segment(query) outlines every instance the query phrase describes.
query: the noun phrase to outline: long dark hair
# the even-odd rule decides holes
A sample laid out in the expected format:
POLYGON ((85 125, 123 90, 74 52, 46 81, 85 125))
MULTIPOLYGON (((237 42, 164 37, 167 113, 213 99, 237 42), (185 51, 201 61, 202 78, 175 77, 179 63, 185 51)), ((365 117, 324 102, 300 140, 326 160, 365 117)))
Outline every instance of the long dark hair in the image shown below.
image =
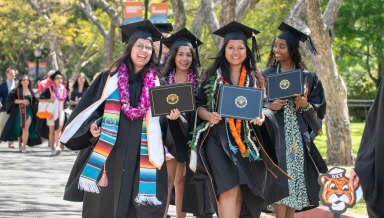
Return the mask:
POLYGON ((31 98, 32 96, 31 101, 35 96, 35 95, 32 89, 32 82, 29 77, 29 75, 22 75, 19 79, 17 84, 15 88, 17 94, 18 94, 20 89, 22 92, 22 87, 21 82, 23 78, 27 77, 29 81, 28 88, 31 94, 31 98))
MULTIPOLYGON (((163 74, 166 79, 167 79, 170 73, 175 69, 176 69, 175 58, 179 49, 182 46, 180 46, 176 48, 175 52, 169 50, 170 53, 169 58, 167 58, 166 64, 164 68, 164 72, 163 74)), ((189 47, 192 54, 192 62, 191 66, 195 74, 198 75, 197 61, 197 57, 193 47, 189 46, 187 47, 189 47)))
MULTIPOLYGON (((214 63, 213 63, 203 72, 202 79, 202 86, 206 85, 210 77, 216 74, 216 70, 219 68, 221 69, 221 73, 223 77, 226 81, 231 81, 230 70, 230 65, 226 59, 225 54, 225 49, 228 42, 226 42, 219 51, 217 55, 214 59, 214 63)), ((258 69, 256 65, 256 60, 254 55, 251 50, 247 45, 248 44, 244 43, 246 48, 246 57, 242 64, 246 67, 247 73, 250 77, 252 83, 255 83, 254 78, 256 78, 256 85, 260 88, 264 88, 265 86, 265 80, 263 76, 258 69)))
POLYGON ((76 78, 72 87, 73 87, 73 88, 78 86, 78 79, 82 76, 84 76, 85 80, 84 85, 84 87, 88 87, 90 86, 90 82, 87 77, 84 73, 80 73, 76 78))
MULTIPOLYGON (((137 40, 133 41, 129 41, 126 45, 124 51, 116 61, 112 63, 111 67, 109 69, 110 74, 112 75, 116 73, 121 63, 125 63, 129 72, 130 76, 134 74, 134 67, 131 58, 131 51, 134 44, 137 40)), ((159 75, 159 69, 156 65, 155 63, 157 59, 155 52, 152 49, 152 53, 150 61, 139 71, 136 73, 141 77, 139 78, 143 78, 146 73, 151 69, 154 69, 159 75)), ((153 46, 153 42, 151 42, 152 47, 153 46)))
POLYGON ((16 88, 17 89, 20 87, 22 87, 21 82, 24 77, 27 77, 29 81, 28 87, 31 91, 32 89, 32 82, 29 77, 29 75, 23 75, 19 78, 16 88))
MULTIPOLYGON (((300 53, 299 48, 295 46, 287 41, 286 41, 291 58, 294 63, 296 68, 300 68, 307 69, 307 67, 305 63, 302 59, 302 57, 300 53)), ((269 56, 267 62, 266 67, 277 67, 278 62, 276 61, 275 56, 273 50, 276 39, 274 39, 272 43, 272 44, 269 56)))

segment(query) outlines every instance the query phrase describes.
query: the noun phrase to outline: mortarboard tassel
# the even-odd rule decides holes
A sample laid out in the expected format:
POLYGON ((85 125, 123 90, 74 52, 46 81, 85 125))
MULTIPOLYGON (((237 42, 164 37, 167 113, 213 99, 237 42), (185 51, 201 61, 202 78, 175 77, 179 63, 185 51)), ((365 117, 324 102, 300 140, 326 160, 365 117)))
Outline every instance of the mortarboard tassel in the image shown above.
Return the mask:
POLYGON ((195 47, 195 52, 196 54, 198 67, 201 67, 200 62, 198 50, 197 38, 196 40, 195 47))
POLYGON ((261 58, 257 42, 256 37, 256 36, 252 31, 252 51, 255 56, 257 64, 258 63, 261 61, 261 58))
POLYGON ((163 37, 161 37, 160 40, 160 44, 158 58, 158 63, 162 62, 161 61, 162 53, 162 41, 163 37))
POLYGON ((308 36, 308 38, 305 43, 306 43, 307 48, 308 48, 313 55, 317 55, 319 54, 319 50, 318 52, 317 49, 310 36, 308 36))

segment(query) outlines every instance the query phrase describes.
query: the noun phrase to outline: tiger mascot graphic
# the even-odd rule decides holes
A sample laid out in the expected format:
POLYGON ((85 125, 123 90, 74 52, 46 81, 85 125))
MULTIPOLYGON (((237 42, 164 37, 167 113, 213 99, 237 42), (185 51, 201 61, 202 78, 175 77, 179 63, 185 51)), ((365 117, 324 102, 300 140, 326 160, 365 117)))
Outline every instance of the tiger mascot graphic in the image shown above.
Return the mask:
POLYGON ((345 177, 345 169, 335 167, 328 171, 326 174, 320 175, 318 181, 321 186, 319 197, 323 204, 329 208, 332 213, 336 214, 340 214, 346 212, 347 208, 351 208, 355 205, 356 201, 356 190, 359 186, 359 183, 353 186, 349 183, 349 179, 345 177))

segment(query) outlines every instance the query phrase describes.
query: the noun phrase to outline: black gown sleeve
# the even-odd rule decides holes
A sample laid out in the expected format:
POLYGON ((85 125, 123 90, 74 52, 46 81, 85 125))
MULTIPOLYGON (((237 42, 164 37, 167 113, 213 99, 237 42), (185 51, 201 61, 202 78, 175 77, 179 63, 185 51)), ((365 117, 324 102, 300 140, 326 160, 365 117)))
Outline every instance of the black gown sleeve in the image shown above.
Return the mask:
POLYGON ((19 106, 13 102, 17 99, 18 99, 16 92, 16 89, 13 89, 8 95, 6 101, 6 110, 8 114, 11 114, 14 108, 15 107, 19 106))
POLYGON ((43 99, 50 99, 51 97, 50 88, 49 87, 45 89, 44 89, 40 95, 40 97, 38 98, 43 99))
POLYGON ((206 105, 207 103, 207 97, 201 84, 196 88, 195 96, 195 100, 196 108, 198 108, 206 105))
POLYGON ((311 103, 311 104, 316 112, 318 118, 323 119, 326 113, 326 104, 324 90, 321 82, 317 76, 315 74, 311 73, 311 74, 313 77, 313 83, 310 91, 308 95, 308 102, 311 103))

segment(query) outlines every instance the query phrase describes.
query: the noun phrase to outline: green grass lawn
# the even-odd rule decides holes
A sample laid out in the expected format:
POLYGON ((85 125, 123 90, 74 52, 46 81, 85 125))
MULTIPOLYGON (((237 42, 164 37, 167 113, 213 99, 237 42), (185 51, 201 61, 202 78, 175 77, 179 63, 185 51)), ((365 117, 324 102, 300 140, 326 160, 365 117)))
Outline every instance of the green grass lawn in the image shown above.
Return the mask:
MULTIPOLYGON (((352 145, 352 149, 354 154, 356 155, 358 151, 360 144, 361 139, 364 128, 365 123, 361 122, 357 123, 351 123, 351 129, 352 145)), ((323 122, 323 132, 322 136, 320 136, 316 137, 315 142, 314 142, 319 151, 323 157, 326 157, 326 153, 327 149, 326 144, 326 132, 325 125, 323 122)))
MULTIPOLYGON (((352 148, 354 155, 356 155, 358 151, 360 144, 361 139, 363 132, 365 123, 361 122, 357 123, 351 123, 352 148)), ((322 136, 318 136, 315 140, 315 144, 319 151, 323 157, 326 157, 327 148, 326 145, 326 137, 325 126, 323 123, 323 132, 322 136)), ((352 208, 347 211, 355 213, 360 214, 367 215, 366 207, 365 202, 363 198, 361 198, 359 202, 352 208)), ((350 166, 344 167, 346 166, 338 166, 346 169, 346 173, 349 178, 349 172, 352 167, 350 166)), ((332 165, 327 167, 332 168, 332 165)))

